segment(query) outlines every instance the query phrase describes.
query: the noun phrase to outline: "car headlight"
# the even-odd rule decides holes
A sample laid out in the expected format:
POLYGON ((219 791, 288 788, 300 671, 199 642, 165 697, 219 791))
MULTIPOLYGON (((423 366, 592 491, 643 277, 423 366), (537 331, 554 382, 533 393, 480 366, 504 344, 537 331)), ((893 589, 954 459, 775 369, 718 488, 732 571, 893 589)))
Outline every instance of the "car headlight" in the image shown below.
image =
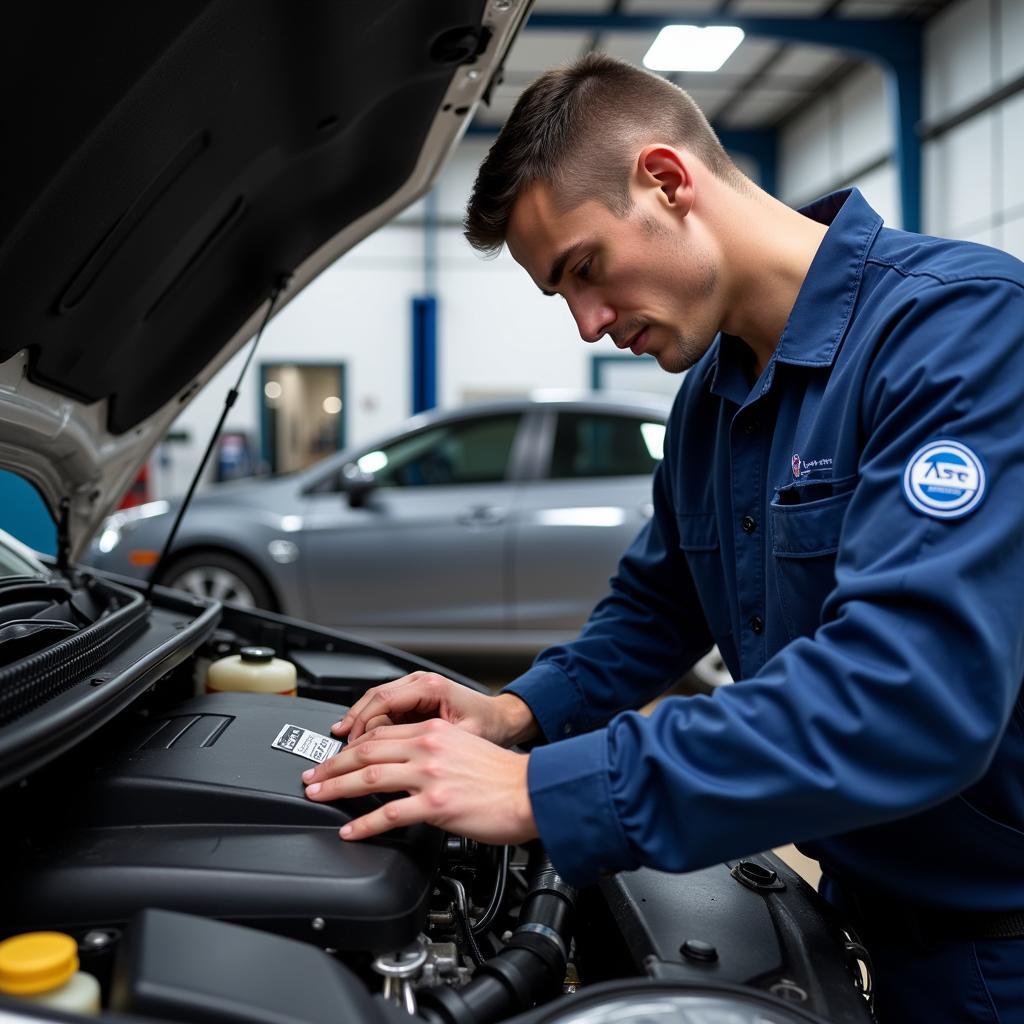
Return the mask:
POLYGON ((142 520, 166 514, 171 507, 167 500, 158 500, 121 510, 108 517, 103 523, 97 541, 97 547, 101 554, 108 554, 118 546, 125 532, 142 520))
POLYGON ((600 998, 567 1010, 548 1013, 543 1016, 544 1024, 798 1024, 818 1019, 799 1011, 792 1012, 775 1000, 757 993, 743 993, 735 990, 718 992, 710 990, 673 993, 661 992, 643 992, 639 989, 634 993, 600 998))

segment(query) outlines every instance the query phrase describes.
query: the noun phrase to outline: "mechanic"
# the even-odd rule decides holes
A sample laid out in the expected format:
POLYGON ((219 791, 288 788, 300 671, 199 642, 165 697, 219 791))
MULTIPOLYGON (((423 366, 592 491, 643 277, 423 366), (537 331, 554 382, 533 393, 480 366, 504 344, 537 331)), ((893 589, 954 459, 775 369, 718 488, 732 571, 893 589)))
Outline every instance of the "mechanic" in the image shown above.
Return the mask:
POLYGON ((467 238, 482 252, 507 247, 542 291, 564 298, 585 341, 611 339, 685 377, 669 419, 663 462, 655 474, 652 518, 623 557, 610 589, 575 642, 545 650, 531 669, 496 696, 480 695, 439 676, 419 673, 369 691, 334 729, 350 743, 334 759, 304 775, 310 799, 329 800, 375 792, 408 792, 341 830, 351 840, 421 820, 487 842, 517 842, 539 835, 559 872, 575 885, 640 865, 683 872, 793 841, 823 866, 822 890, 860 928, 874 958, 879 1017, 884 1022, 1024 1021, 1024 460, 1024 265, 991 248, 889 230, 856 190, 845 190, 795 212, 760 190, 734 167, 690 97, 663 79, 599 55, 542 76, 524 93, 481 168, 467 214, 467 238), (667 698, 647 717, 632 711, 666 689, 716 642, 737 683, 709 696, 667 698), (528 755, 505 748, 540 739, 528 755))

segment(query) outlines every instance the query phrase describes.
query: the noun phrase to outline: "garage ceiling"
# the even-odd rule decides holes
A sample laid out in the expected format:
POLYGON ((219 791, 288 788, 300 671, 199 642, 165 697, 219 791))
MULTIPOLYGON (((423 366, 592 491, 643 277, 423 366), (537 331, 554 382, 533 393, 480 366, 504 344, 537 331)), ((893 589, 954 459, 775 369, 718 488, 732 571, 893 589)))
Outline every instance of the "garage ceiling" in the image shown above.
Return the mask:
MULTIPOLYGON (((718 129, 767 129, 779 126, 826 88, 843 77, 861 63, 847 53, 830 48, 748 37, 716 73, 668 73, 668 78, 689 92, 718 129)), ((953 0, 536 0, 534 13, 670 15, 682 22, 687 17, 816 17, 926 20, 948 5, 953 0)), ((476 130, 497 129, 505 121, 522 90, 542 71, 597 49, 640 66, 656 32, 591 32, 531 29, 527 23, 506 62, 504 81, 495 89, 490 107, 481 107, 475 118, 476 130)))

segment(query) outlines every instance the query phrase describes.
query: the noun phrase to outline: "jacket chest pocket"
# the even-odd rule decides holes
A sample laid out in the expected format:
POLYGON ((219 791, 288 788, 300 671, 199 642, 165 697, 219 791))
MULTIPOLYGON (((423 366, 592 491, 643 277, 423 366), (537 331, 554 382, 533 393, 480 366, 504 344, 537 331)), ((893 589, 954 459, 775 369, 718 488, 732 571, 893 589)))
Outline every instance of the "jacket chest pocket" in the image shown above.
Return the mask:
POLYGON ((721 646, 724 639, 732 634, 732 629, 715 513, 682 514, 678 512, 677 521, 680 547, 684 553, 694 582, 708 627, 715 641, 721 646))
POLYGON ((822 609, 826 598, 835 585, 835 565, 845 515, 852 496, 853 480, 840 487, 841 493, 821 498, 786 503, 778 498, 799 498, 800 494, 785 488, 770 506, 772 561, 779 603, 789 639, 812 635, 821 623, 822 609))

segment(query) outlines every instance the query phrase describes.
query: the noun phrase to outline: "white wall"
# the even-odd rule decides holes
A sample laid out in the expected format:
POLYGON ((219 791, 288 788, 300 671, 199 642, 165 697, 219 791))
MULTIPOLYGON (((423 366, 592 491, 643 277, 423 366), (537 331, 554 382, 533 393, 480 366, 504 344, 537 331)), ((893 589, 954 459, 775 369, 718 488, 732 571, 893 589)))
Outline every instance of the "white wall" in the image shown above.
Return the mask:
MULTIPOLYGON (((968 120, 927 145, 926 154, 926 218, 934 232, 961 237, 1004 248, 1024 258, 1024 188, 1021 184, 1021 137, 1024 132, 1024 92, 968 120)), ((1024 74, 1024 0, 963 0, 937 18, 927 38, 926 119, 932 122, 953 115, 1024 74)))
MULTIPOLYGON (((1018 93, 924 143, 923 228, 928 233, 968 239, 1003 248, 1024 259, 1024 93, 1018 93)), ((784 130, 780 143, 779 196, 796 206, 830 190, 856 183, 890 226, 901 227, 897 174, 892 159, 894 136, 885 79, 880 70, 867 64, 796 117, 784 130), (867 174, 861 171, 879 161, 867 174)), ((960 0, 929 21, 925 28, 924 125, 937 126, 983 100, 1024 73, 1024 0, 960 0)))
POLYGON ((784 129, 780 140, 779 197, 794 206, 800 206, 827 192, 853 184, 857 185, 890 226, 901 226, 895 170, 890 162, 864 175, 862 169, 889 156, 893 148, 893 133, 889 112, 886 80, 881 69, 866 63, 835 88, 815 101, 784 129))

